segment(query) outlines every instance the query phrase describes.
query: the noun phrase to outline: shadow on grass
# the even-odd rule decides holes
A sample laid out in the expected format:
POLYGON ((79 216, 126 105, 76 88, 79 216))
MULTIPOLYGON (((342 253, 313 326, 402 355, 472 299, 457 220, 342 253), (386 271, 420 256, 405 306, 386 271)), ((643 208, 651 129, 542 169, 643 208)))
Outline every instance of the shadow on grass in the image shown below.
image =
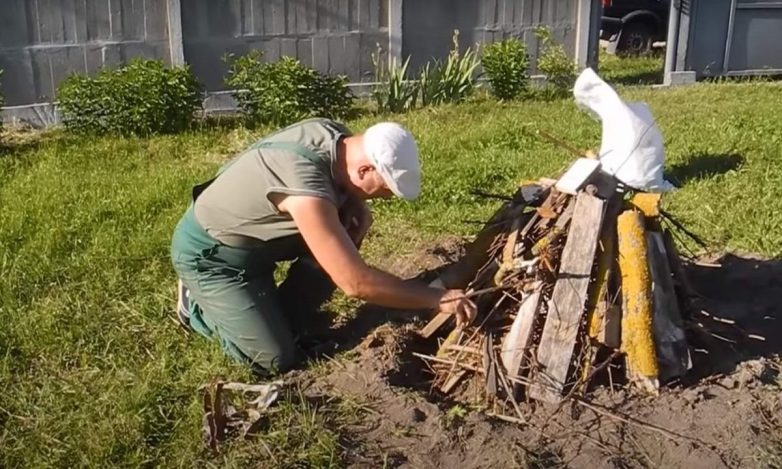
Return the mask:
POLYGON ((640 72, 633 74, 619 76, 609 81, 613 84, 626 85, 651 85, 661 83, 663 80, 663 69, 640 72))
POLYGON ((666 179, 670 180, 675 185, 680 187, 692 180, 709 178, 739 168, 745 160, 743 156, 738 154, 697 154, 690 157, 687 162, 674 165, 665 172, 666 179))
MULTIPOLYGON (((726 254, 716 262, 720 267, 690 265, 687 269, 687 274, 698 296, 692 300, 692 326, 689 333, 694 368, 685 381, 695 382, 710 376, 731 373, 741 362, 782 354, 782 315, 780 311, 779 298, 782 291, 782 260, 766 260, 730 254, 726 254)), ((774 381, 777 377, 773 370, 766 370, 758 377, 761 382, 774 381)))

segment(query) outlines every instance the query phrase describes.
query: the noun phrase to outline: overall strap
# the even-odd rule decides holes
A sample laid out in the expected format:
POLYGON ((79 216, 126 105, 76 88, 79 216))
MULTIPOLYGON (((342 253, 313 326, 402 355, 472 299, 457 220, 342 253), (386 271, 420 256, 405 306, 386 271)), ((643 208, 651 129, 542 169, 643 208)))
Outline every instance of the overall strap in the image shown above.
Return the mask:
POLYGON ((272 142, 260 141, 250 147, 250 149, 255 149, 264 148, 289 151, 307 159, 318 166, 323 163, 323 161, 316 152, 300 144, 291 142, 272 142))
MULTIPOLYGON (((324 162, 316 152, 300 144, 291 142, 269 142, 261 140, 248 148, 248 150, 257 149, 268 149, 288 151, 306 159, 323 169, 324 162)), ((206 182, 193 187, 192 192, 192 200, 195 201, 200 194, 204 190, 216 179, 217 176, 206 182)), ((219 169, 218 176, 235 162, 236 157, 219 169)))

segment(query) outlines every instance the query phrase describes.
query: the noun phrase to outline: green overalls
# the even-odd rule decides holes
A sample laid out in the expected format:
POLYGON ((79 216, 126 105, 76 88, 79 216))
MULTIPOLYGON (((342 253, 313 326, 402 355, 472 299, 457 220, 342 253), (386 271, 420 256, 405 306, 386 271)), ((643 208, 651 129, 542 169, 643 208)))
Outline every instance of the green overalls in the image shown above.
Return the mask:
MULTIPOLYGON (((292 235, 266 241, 249 248, 229 247, 214 238, 198 223, 192 203, 174 231, 171 248, 173 265, 179 277, 190 292, 191 327, 204 336, 218 340, 229 355, 250 366, 256 373, 267 374, 288 370, 304 357, 294 338, 303 333, 319 308, 333 293, 335 286, 314 260, 300 235, 292 235), (284 282, 277 286, 273 278, 277 262, 295 259, 284 282)), ((311 158, 312 154, 307 148, 293 144, 261 143, 264 147, 291 151, 304 158, 311 158)))

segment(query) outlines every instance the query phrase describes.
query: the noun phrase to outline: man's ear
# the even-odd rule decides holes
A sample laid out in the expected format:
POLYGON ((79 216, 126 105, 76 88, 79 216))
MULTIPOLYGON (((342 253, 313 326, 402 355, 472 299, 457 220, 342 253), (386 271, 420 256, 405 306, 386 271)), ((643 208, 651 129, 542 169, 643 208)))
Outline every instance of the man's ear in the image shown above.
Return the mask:
POLYGON ((371 165, 366 164, 368 165, 361 165, 358 169, 358 174, 359 180, 363 180, 366 176, 369 173, 374 171, 376 169, 371 165))

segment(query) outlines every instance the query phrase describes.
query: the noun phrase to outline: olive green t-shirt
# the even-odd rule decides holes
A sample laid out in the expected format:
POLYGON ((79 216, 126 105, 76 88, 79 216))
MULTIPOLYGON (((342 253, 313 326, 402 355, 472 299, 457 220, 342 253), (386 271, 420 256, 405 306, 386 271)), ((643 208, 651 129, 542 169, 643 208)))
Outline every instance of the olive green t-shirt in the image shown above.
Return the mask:
POLYGON ((342 125, 327 119, 310 119, 288 127, 263 139, 236 157, 222 169, 218 176, 197 198, 194 209, 197 221, 213 237, 227 245, 240 247, 300 233, 289 214, 280 212, 269 199, 269 194, 305 195, 324 198, 339 208, 345 199, 336 186, 333 170, 337 155, 337 144, 340 138, 351 135, 350 131, 342 125), (313 161, 292 151, 272 148, 253 148, 259 144, 270 142, 294 143, 312 151, 317 158, 313 161))

